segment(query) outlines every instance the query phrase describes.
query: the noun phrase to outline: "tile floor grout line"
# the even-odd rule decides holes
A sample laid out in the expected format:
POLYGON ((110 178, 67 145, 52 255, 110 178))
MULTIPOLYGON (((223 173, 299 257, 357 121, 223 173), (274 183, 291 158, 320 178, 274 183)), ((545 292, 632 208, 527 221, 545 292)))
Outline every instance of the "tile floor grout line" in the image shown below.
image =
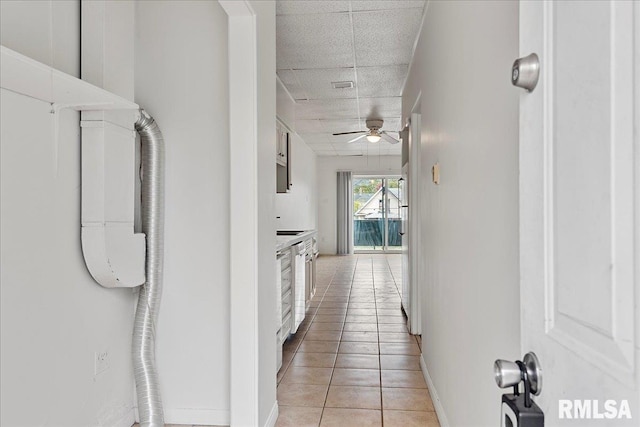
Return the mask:
MULTIPOLYGON (((346 332, 348 316, 355 316, 350 324, 365 323, 373 322, 357 317, 369 315, 359 304, 365 304, 366 308, 375 310, 375 320, 378 352, 377 357, 380 400, 377 425, 381 426, 393 424, 395 418, 402 414, 415 413, 420 414, 434 411, 426 409, 420 409, 416 407, 395 407, 395 402, 390 406, 397 409, 384 410, 384 403, 381 360, 382 352, 382 344, 380 340, 381 328, 381 321, 390 326, 395 323, 404 324, 404 328, 385 328, 386 345, 390 351, 396 342, 401 343, 392 334, 408 334, 412 339, 404 342, 413 343, 418 338, 411 335, 406 328, 406 316, 400 314, 403 321, 399 322, 392 318, 399 315, 393 313, 391 309, 396 311, 397 305, 402 303, 390 259, 386 256, 381 257, 360 255, 349 259, 335 260, 327 264, 326 277, 322 282, 323 292, 316 295, 322 297, 317 304, 305 331, 304 337, 295 350, 291 361, 287 366, 294 366, 293 359, 299 355, 302 342, 308 339, 314 341, 314 337, 308 334, 314 326, 324 322, 317 322, 316 316, 322 313, 321 308, 328 303, 327 309, 333 309, 342 311, 342 322, 339 326, 339 336, 336 349, 331 364, 325 362, 324 366, 331 367, 329 380, 321 408, 314 406, 314 417, 319 416, 314 425, 320 426, 322 422, 331 422, 337 417, 336 421, 348 424, 350 419, 350 415, 344 419, 340 414, 353 414, 359 416, 357 411, 371 411, 375 409, 370 406, 366 408, 358 405, 368 406, 360 402, 352 402, 341 408, 327 408, 328 397, 334 378, 339 383, 336 371, 341 345, 345 343, 344 333, 346 332), (393 418, 385 421, 385 411, 393 418), (330 295, 332 299, 324 299, 330 295), (346 273, 350 278, 345 277, 346 273)), ((395 385, 391 382, 392 391, 391 399, 397 399, 398 391, 411 389, 415 391, 424 389, 408 383, 401 385, 395 385)), ((366 346, 361 349, 356 345, 353 349, 357 351, 354 355, 367 354, 366 346)), ((363 387, 368 385, 358 384, 357 380, 352 383, 346 382, 343 386, 363 387)), ((357 365, 345 365, 354 370, 370 368, 357 365)), ((369 341, 360 341, 358 335, 354 335, 350 338, 355 343, 369 341)), ((305 403, 290 405, 300 409, 305 403)), ((400 356, 410 358, 407 353, 399 352, 400 356)), ((417 415, 407 419, 423 419, 417 415)), ((364 332, 353 332, 360 335, 364 332)), ((328 335, 325 339, 334 338, 328 335)), ((396 368, 402 371, 406 368, 396 368)), ((415 346, 421 347, 417 342, 415 346)), ((365 327, 369 330, 374 328, 365 327)))
MULTIPOLYGON (((344 327, 346 322, 346 318, 349 308, 348 309, 349 301, 350 297, 357 266, 358 260, 356 257, 356 261, 351 279, 351 282, 349 288, 349 294, 347 298, 347 308, 345 312, 345 317, 342 323, 342 327, 338 343, 338 347, 336 350, 336 358, 334 359, 333 366, 329 381, 327 388, 318 426, 321 425, 328 398, 329 391, 331 387, 332 382, 336 367, 340 346, 342 342, 342 335, 344 331, 344 327)), ((333 283, 331 281, 327 289, 327 290, 331 287, 333 283)), ((341 261, 340 265, 345 261, 341 261)))
MULTIPOLYGON (((310 323, 309 327, 306 331, 303 337, 300 342, 296 347, 292 359, 287 366, 283 374, 282 379, 283 379, 292 363, 294 358, 298 355, 299 351, 298 351, 304 339, 314 320, 317 315, 317 308, 314 314, 309 323, 310 323)), ((322 303, 327 292, 331 286, 334 279, 336 275, 338 270, 336 269, 331 277, 327 286, 324 291, 320 300, 318 304, 318 308, 321 307, 322 303)), ((321 415, 324 410, 324 404, 321 413, 321 415)), ((280 385, 278 382, 278 386, 280 385)), ((335 360, 334 365, 335 367, 335 360)), ((326 394, 325 399, 326 401, 326 394)))
MULTIPOLYGON (((376 322, 378 333, 378 352, 379 366, 380 388, 380 394, 381 422, 381 426, 384 427, 384 406, 382 385, 382 364, 381 357, 380 334, 379 322, 378 311, 378 304, 376 292, 375 274, 373 280, 374 295, 376 314, 376 322)), ((385 259, 388 268, 390 269, 386 256, 385 259)), ((373 262, 372 264, 372 270, 373 268, 373 262)))
MULTIPOLYGON (((291 366, 293 360, 298 353, 299 348, 301 345, 313 321, 317 315, 317 309, 311 318, 309 322, 310 323, 309 328, 306 329, 300 341, 293 351, 294 354, 285 367, 280 381, 277 381, 277 387, 279 385, 288 371, 291 366)), ((328 290, 337 272, 337 268, 333 273, 326 288, 318 304, 318 308, 321 305, 328 290)), ((289 336, 287 340, 291 337, 289 336)))

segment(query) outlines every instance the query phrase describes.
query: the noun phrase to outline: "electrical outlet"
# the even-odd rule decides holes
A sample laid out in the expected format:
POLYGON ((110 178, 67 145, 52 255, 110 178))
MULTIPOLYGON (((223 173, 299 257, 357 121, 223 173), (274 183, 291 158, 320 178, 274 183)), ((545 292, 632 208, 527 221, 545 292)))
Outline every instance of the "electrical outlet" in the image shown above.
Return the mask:
POLYGON ((97 375, 109 369, 109 356, 108 351, 94 352, 94 375, 97 375))

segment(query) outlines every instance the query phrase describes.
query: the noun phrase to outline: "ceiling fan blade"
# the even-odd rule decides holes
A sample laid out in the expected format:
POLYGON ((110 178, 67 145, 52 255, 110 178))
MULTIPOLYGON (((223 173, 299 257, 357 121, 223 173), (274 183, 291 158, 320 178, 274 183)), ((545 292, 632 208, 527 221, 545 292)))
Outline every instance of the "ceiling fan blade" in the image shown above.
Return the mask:
POLYGON ((382 138, 386 140, 388 142, 392 144, 396 144, 399 143, 399 140, 397 140, 389 135, 388 136, 387 132, 382 131, 381 134, 382 138))
POLYGON ((348 142, 348 143, 352 143, 366 137, 368 135, 364 134, 366 135, 362 135, 355 138, 349 141, 348 142))
POLYGON ((364 133, 369 132, 367 131, 354 131, 350 132, 346 132, 338 133, 331 134, 334 136, 345 135, 349 134, 364 133))

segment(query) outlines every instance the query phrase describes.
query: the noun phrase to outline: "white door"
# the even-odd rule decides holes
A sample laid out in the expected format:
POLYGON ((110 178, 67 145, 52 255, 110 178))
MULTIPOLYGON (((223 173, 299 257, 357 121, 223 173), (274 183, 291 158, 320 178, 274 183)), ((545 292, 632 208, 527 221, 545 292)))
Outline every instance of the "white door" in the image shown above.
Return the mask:
MULTIPOLYGON (((410 319, 410 307, 409 303, 410 293, 409 244, 411 237, 408 231, 408 179, 409 163, 407 162, 402 167, 402 175, 399 187, 400 200, 401 222, 402 250, 402 285, 401 300, 402 306, 406 314, 410 319)), ((407 145, 408 141, 408 130, 401 133, 402 143, 407 145)))
POLYGON ((421 334, 420 289, 419 283, 420 279, 419 272, 420 267, 424 264, 421 260, 420 221, 418 201, 425 198, 419 197, 419 181, 420 177, 419 172, 420 146, 421 128, 421 114, 412 111, 410 122, 409 139, 409 158, 414 160, 409 161, 408 190, 408 212, 409 222, 408 226, 409 240, 409 291, 410 295, 408 302, 409 309, 407 313, 408 317, 408 325, 410 334, 421 334))
MULTIPOLYGON (((640 4, 624 1, 559 1, 555 2, 521 1, 520 6, 520 53, 522 57, 534 52, 540 57, 541 73, 538 85, 531 94, 522 90, 520 108, 520 259, 521 265, 522 351, 535 351, 543 368, 543 392, 536 400, 545 412, 546 426, 608 426, 640 425, 639 382, 640 346, 640 214, 640 145, 638 140, 640 97, 640 69, 639 56, 640 4), (581 400, 578 416, 605 417, 593 420, 567 419, 567 401, 581 400), (624 400, 628 402, 633 419, 608 419, 606 415, 618 415, 624 400), (616 412, 604 410, 606 400, 615 400, 616 412)), ((570 414, 575 417, 575 402, 571 402, 570 414)))

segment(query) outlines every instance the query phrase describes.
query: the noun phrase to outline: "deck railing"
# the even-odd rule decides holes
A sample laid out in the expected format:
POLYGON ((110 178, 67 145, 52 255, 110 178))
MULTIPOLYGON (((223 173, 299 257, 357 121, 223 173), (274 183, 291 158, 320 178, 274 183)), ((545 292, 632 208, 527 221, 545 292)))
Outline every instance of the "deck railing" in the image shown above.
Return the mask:
MULTIPOLYGON (((364 247, 381 248, 384 243, 384 219, 354 219, 354 247, 364 247)), ((388 219, 389 229, 389 247, 399 247, 402 245, 400 232, 400 219, 388 219)))

